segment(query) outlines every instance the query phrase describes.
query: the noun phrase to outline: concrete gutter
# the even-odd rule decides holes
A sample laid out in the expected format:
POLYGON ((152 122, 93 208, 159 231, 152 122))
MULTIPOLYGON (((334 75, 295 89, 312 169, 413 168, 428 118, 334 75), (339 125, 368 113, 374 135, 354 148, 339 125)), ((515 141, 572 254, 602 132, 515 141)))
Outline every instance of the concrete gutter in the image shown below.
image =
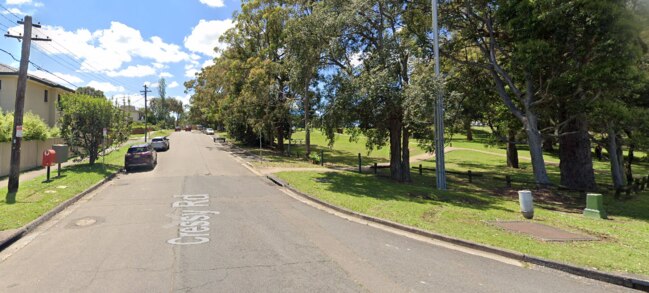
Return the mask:
POLYGON ((63 202, 51 210, 42 215, 38 218, 17 230, 6 238, 0 240, 0 252, 15 242, 35 229, 40 225, 53 217, 57 214, 73 204, 86 195, 96 190, 104 184, 115 178, 120 171, 111 174, 99 182, 73 197, 63 202))
POLYGON ((638 278, 618 275, 554 261, 490 246, 435 233, 417 228, 374 217, 343 208, 326 202, 302 192, 294 188, 287 183, 272 175, 267 175, 266 178, 278 186, 286 188, 299 195, 309 200, 332 209, 341 213, 361 219, 433 239, 443 241, 457 245, 505 257, 519 261, 546 267, 558 270, 575 275, 626 287, 649 292, 649 280, 645 280, 638 278))

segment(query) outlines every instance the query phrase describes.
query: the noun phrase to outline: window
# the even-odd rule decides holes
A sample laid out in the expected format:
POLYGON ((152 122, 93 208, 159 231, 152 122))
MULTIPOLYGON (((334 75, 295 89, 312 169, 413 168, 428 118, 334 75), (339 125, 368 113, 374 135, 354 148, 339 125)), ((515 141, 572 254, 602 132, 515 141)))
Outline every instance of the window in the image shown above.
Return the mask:
POLYGON ((46 102, 47 104, 48 100, 48 90, 45 90, 44 93, 44 102, 46 102))
POLYGON ((59 93, 57 96, 57 105, 60 111, 62 109, 61 104, 61 96, 59 93))
POLYGON ((0 79, 0 91, 2 88, 2 82, 0 79))

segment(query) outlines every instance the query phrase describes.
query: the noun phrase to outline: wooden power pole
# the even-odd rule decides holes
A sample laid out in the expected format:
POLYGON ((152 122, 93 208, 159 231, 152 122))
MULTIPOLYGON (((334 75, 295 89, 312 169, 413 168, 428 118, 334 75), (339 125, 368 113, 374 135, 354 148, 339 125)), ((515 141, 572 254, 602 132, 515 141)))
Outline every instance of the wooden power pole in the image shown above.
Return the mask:
POLYGON ((144 94, 144 98, 145 104, 144 102, 145 113, 144 117, 145 121, 145 133, 144 135, 145 143, 147 142, 148 130, 148 121, 147 116, 148 118, 147 109, 147 93, 151 92, 151 90, 149 90, 147 85, 145 83, 144 87, 144 91, 140 91, 144 94))
POLYGON ((12 143, 10 167, 10 171, 8 185, 8 191, 6 199, 6 203, 15 203, 15 197, 19 187, 20 163, 20 159, 21 145, 23 133, 22 125, 27 81, 31 41, 51 41, 51 39, 37 38, 32 38, 32 27, 40 28, 41 24, 32 24, 32 16, 25 16, 24 21, 18 21, 18 23, 23 25, 24 31, 22 35, 15 36, 8 33, 4 36, 18 39, 22 41, 22 47, 20 64, 18 81, 16 95, 14 114, 14 124, 12 135, 12 143))

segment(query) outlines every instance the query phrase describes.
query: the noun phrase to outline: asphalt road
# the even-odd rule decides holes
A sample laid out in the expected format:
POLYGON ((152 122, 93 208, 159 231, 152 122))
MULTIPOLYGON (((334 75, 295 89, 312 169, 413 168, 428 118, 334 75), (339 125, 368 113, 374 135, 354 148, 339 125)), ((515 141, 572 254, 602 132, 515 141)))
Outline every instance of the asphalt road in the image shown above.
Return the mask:
POLYGON ((159 164, 155 170, 123 174, 93 194, 88 196, 0 254, 0 292, 407 292, 622 292, 626 289, 546 269, 516 265, 420 241, 340 217, 308 205, 286 194, 249 170, 204 135, 184 132, 171 135, 171 151, 159 153, 159 164))

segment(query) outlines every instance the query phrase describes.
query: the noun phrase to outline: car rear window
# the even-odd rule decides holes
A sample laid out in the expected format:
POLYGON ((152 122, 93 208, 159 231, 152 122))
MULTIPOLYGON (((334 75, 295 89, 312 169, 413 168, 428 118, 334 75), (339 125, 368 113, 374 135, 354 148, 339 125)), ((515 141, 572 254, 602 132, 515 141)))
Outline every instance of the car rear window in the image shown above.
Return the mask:
POLYGON ((149 150, 145 147, 133 147, 128 149, 128 153, 139 153, 148 151, 149 150))
POLYGON ((153 141, 151 142, 156 142, 163 141, 163 139, 161 138, 155 138, 151 140, 153 141))

